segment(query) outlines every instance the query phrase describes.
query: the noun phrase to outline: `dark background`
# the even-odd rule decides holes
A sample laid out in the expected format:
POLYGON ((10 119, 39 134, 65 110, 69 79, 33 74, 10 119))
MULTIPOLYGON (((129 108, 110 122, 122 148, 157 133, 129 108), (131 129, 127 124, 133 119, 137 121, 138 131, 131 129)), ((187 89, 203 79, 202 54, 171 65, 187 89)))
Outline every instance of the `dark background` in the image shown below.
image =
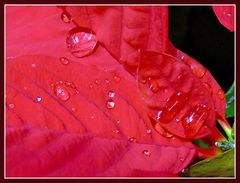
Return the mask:
POLYGON ((234 80, 234 33, 230 31, 221 24, 218 20, 211 6, 169 6, 169 37, 175 46, 187 54, 195 59, 199 62, 211 72, 215 79, 225 92, 229 89, 232 84, 234 80))

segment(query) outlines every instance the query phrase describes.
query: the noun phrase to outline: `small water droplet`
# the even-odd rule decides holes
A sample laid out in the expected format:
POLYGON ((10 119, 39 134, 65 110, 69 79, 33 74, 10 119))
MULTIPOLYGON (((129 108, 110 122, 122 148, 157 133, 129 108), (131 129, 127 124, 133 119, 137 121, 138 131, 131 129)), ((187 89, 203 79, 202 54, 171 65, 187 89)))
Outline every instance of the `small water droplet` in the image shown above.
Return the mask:
POLYGON ((178 159, 182 162, 184 162, 185 159, 182 157, 181 157, 178 159))
POLYGON ((32 69, 33 68, 36 68, 36 64, 32 63, 34 64, 31 64, 32 69))
POLYGON ((71 18, 70 15, 66 14, 67 13, 62 13, 61 16, 62 21, 65 23, 70 23, 71 22, 71 18))
POLYGON ((42 98, 40 97, 36 97, 34 101, 37 103, 42 101, 42 98))
POLYGON ((113 109, 115 106, 115 102, 112 100, 107 100, 106 105, 108 109, 113 109))
POLYGON ((10 109, 10 110, 14 108, 15 106, 15 105, 11 103, 8 105, 8 109, 10 109))
POLYGON ((137 141, 135 137, 130 137, 129 136, 128 141, 132 143, 136 143, 137 141))
POLYGON ((91 85, 90 83, 89 88, 91 88, 92 90, 93 86, 92 83, 91 85))
POLYGON ((137 49, 138 53, 142 52, 141 51, 141 49, 137 49))
POLYGON ((109 91, 108 93, 108 97, 111 98, 113 98, 115 96, 115 92, 113 91, 109 91))
POLYGON ((67 85, 67 86, 72 88, 75 89, 77 88, 75 84, 74 83, 69 81, 65 81, 65 85, 67 85))
POLYGON ((183 57, 182 55, 180 59, 183 60, 185 58, 184 54, 183 57))
POLYGON ((174 136, 170 139, 172 140, 176 140, 176 138, 174 136))
POLYGON ((97 85, 99 84, 99 80, 96 79, 94 83, 97 85))
POLYGON ((119 83, 121 79, 119 76, 115 75, 114 74, 113 78, 115 82, 119 83))
POLYGON ((182 169, 181 173, 185 175, 188 174, 188 168, 183 168, 185 169, 182 169))
POLYGON ((115 129, 115 133, 119 134, 120 132, 121 131, 117 129, 116 131, 115 129))
POLYGON ((149 83, 149 87, 152 92, 155 93, 159 91, 159 86, 157 81, 153 80, 152 79, 149 83))
POLYGON ((105 84, 109 84, 111 82, 107 79, 105 79, 105 84))
POLYGON ((178 80, 181 79, 183 75, 181 74, 180 73, 177 77, 178 80))
POLYGON ((233 15, 229 12, 225 12, 223 13, 229 17, 231 17, 233 15))
POLYGON ((181 120, 178 118, 176 118, 175 121, 178 122, 181 120))
POLYGON ((193 73, 196 77, 201 78, 205 75, 206 71, 204 68, 198 67, 191 67, 193 73))
POLYGON ((219 98, 219 99, 223 100, 225 98, 224 91, 220 89, 217 93, 217 95, 219 98))
POLYGON ((120 120, 117 120, 116 123, 117 124, 119 125, 120 124, 120 120))
POLYGON ((72 111, 76 111, 76 108, 72 107, 71 109, 72 111))
POLYGON ((66 88, 58 84, 57 83, 54 87, 54 94, 60 99, 64 101, 67 101, 70 97, 70 95, 66 88))
POLYGON ((151 152, 148 150, 143 150, 143 152, 142 153, 146 156, 148 157, 151 156, 151 152))
POLYGON ((93 115, 92 114, 91 119, 95 119, 95 116, 93 115))
POLYGON ((151 129, 147 129, 146 132, 149 136, 152 132, 151 129))
POLYGON ((69 60, 68 59, 64 57, 60 57, 59 62, 60 60, 60 64, 61 62, 64 66, 65 65, 69 64, 69 60))
POLYGON ((87 32, 83 32, 81 29, 77 28, 74 28, 68 33, 66 41, 68 47, 70 51, 73 55, 74 56, 79 58, 90 55, 94 50, 98 42, 96 35, 87 32))

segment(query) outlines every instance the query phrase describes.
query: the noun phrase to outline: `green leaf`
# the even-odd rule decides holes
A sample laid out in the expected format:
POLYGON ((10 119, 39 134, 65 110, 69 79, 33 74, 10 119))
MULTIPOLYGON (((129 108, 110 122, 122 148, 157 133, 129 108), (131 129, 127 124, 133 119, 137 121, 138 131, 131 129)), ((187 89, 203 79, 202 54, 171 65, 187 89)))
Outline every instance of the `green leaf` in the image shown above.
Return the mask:
POLYGON ((226 108, 226 115, 227 119, 229 117, 234 117, 234 109, 235 97, 234 93, 235 87, 235 82, 233 82, 232 86, 230 88, 227 92, 225 96, 226 96, 226 105, 227 103, 226 108))
POLYGON ((202 140, 200 139, 196 139, 198 140, 192 140, 192 143, 200 147, 207 149, 211 149, 209 145, 202 140))
POLYGON ((192 177, 233 177, 234 175, 234 149, 230 149, 230 150, 216 156, 215 157, 206 159, 199 162, 189 167, 188 174, 192 177))

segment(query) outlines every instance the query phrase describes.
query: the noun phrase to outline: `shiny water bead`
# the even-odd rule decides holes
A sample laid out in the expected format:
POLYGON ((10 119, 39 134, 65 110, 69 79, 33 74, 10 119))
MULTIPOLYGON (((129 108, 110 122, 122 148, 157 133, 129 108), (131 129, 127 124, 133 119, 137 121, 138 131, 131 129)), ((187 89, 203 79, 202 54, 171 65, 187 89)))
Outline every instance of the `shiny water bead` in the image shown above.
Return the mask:
POLYGON ((165 105, 162 109, 157 112, 156 119, 161 123, 169 123, 182 109, 185 105, 187 99, 186 94, 185 94, 182 92, 176 92, 169 98, 168 99, 165 105))
POLYGON ((181 157, 178 159, 182 162, 184 162, 185 159, 182 157, 181 157))
POLYGON ((10 109, 10 110, 14 108, 15 106, 15 105, 11 103, 8 105, 8 109, 10 109))
POLYGON ((115 129, 115 133, 119 134, 120 132, 121 131, 117 129, 116 131, 115 129))
POLYGON ((218 89, 217 95, 219 99, 223 100, 225 97, 224 91, 220 89, 219 91, 218 89))
POLYGON ((115 94, 115 92, 113 91, 109 91, 108 94, 109 99, 110 98, 114 98, 115 94))
POLYGON ((62 21, 65 23, 70 23, 71 22, 71 18, 70 15, 69 15, 66 13, 62 13, 61 16, 62 21))
POLYGON ((93 115, 92 114, 91 119, 95 119, 95 116, 93 115))
POLYGON ((118 83, 122 80, 121 79, 119 76, 115 75, 114 74, 113 78, 116 83, 118 83))
POLYGON ((96 79, 94 82, 97 86, 99 84, 99 80, 96 79))
POLYGON ((31 65, 32 68, 36 68, 36 64, 34 63, 32 64, 31 65))
POLYGON ((36 97, 34 101, 37 103, 41 102, 42 100, 42 98, 40 97, 36 97))
POLYGON ((72 29, 67 36, 66 42, 68 47, 70 51, 73 55, 74 56, 79 58, 90 55, 94 50, 98 42, 96 35, 92 34, 93 33, 84 32, 80 29, 72 29))
POLYGON ((147 129, 146 132, 149 136, 152 132, 151 129, 147 129))
POLYGON ((64 57, 60 57, 59 62, 60 60, 60 64, 61 62, 64 66, 65 65, 69 64, 69 60, 68 59, 64 57))
POLYGON ((54 87, 54 94, 60 99, 64 101, 67 101, 70 97, 70 95, 67 89, 63 86, 59 84, 56 84, 54 87))
POLYGON ((120 124, 120 120, 117 120, 116 123, 117 124, 119 125, 120 124))
POLYGON ((109 109, 113 109, 115 106, 115 102, 112 100, 107 100, 106 105, 107 108, 109 109))
POLYGON ((135 137, 130 137, 129 136, 128 141, 132 143, 136 143, 137 141, 135 137))
POLYGON ((148 157, 151 156, 151 152, 148 150, 143 150, 143 152, 142 153, 146 156, 148 157))
POLYGON ((195 106, 187 112, 183 118, 182 123, 183 128, 185 129, 185 135, 190 138, 196 135, 200 129, 204 124, 205 121, 207 120, 210 110, 206 105, 203 104, 195 106))
POLYGON ((111 82, 107 79, 105 79, 105 84, 109 84, 111 82))

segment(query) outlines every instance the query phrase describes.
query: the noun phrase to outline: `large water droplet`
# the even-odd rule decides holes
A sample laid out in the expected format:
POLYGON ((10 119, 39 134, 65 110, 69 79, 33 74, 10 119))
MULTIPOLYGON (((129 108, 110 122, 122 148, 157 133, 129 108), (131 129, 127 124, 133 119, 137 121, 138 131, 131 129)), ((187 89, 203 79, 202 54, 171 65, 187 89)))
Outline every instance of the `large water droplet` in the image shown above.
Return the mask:
POLYGON ((40 97, 36 97, 34 101, 34 102, 38 103, 42 101, 42 98, 40 97))
POLYGON ((142 153, 146 156, 148 157, 151 156, 151 152, 148 150, 143 150, 143 152, 142 153))
POLYGON ((119 83, 121 80, 121 78, 119 76, 115 75, 114 74, 113 78, 115 82, 119 83))
POLYGON ((192 67, 192 70, 193 74, 199 78, 201 78, 205 75, 206 71, 204 68, 198 67, 192 67))
POLYGON ((168 123, 181 111, 185 104, 187 99, 186 95, 182 92, 178 92, 174 94, 167 100, 165 107, 164 107, 160 110, 157 112, 157 116, 156 117, 157 121, 161 122, 162 123, 168 123))
POLYGON ((115 106, 115 102, 114 101, 110 99, 111 100, 107 100, 106 105, 108 109, 113 109, 115 106))
POLYGON ((207 120, 210 110, 206 105, 202 104, 200 105, 194 106, 192 109, 187 112, 183 118, 182 123, 183 126, 185 130, 185 133, 186 137, 192 137, 196 135, 201 127, 202 127, 205 121, 207 120))
POLYGON ((70 15, 66 14, 67 13, 62 13, 61 16, 62 21, 65 23, 70 23, 71 22, 71 18, 70 15))
POLYGON ((108 94, 109 99, 110 98, 114 98, 115 94, 115 92, 113 91, 109 91, 108 94))
POLYGON ((72 54, 76 57, 80 58, 91 54, 94 50, 98 42, 96 35, 84 31, 88 31, 89 30, 74 29, 69 32, 69 33, 66 40, 67 46, 72 54))
POLYGON ((135 137, 130 137, 129 136, 128 141, 132 143, 136 143, 137 141, 135 137))
POLYGON ((70 95, 66 88, 58 84, 57 83, 54 87, 54 94, 60 99, 64 101, 67 101, 70 97, 70 95))
POLYGON ((219 98, 219 99, 223 100, 225 98, 224 91, 220 89, 217 93, 217 95, 219 98))
POLYGON ((61 62, 64 66, 65 65, 69 64, 69 60, 68 59, 64 57, 60 57, 59 62, 60 60, 60 64, 61 62))
POLYGON ((15 105, 11 103, 8 105, 8 109, 10 109, 10 110, 14 108, 15 106, 15 105))

